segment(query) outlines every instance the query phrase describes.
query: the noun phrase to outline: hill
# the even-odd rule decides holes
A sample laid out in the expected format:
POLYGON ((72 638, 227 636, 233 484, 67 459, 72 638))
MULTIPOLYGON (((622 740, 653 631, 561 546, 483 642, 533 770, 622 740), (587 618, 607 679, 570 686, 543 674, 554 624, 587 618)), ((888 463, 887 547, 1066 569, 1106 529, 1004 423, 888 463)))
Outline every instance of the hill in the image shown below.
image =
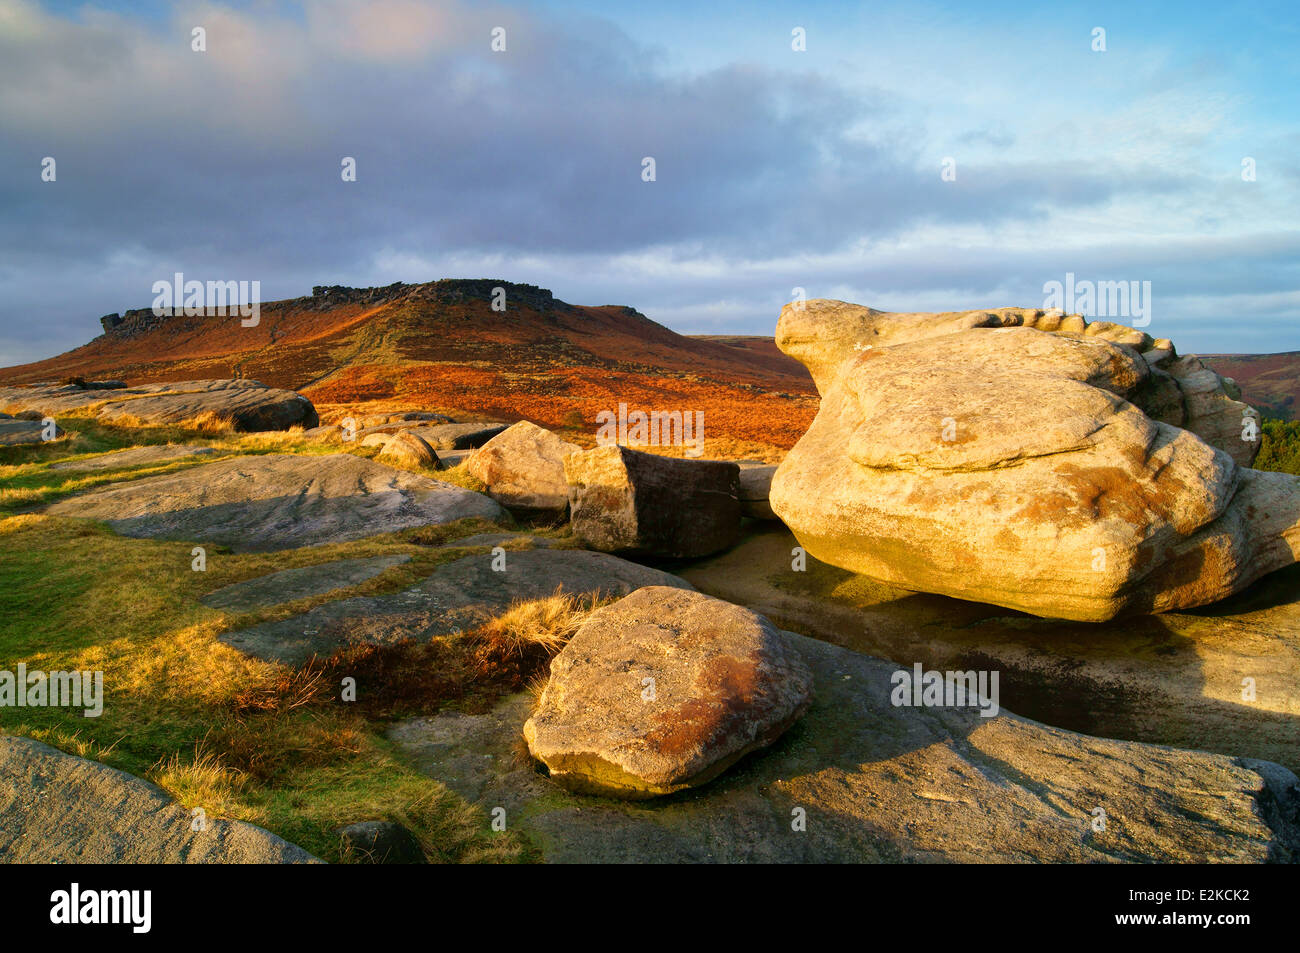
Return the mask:
POLYGON ((495 280, 449 279, 421 284, 396 284, 381 288, 315 287, 311 296, 261 304, 258 326, 243 328, 238 317, 156 316, 148 308, 104 317, 104 333, 81 347, 47 360, 0 370, 0 383, 26 383, 70 377, 125 379, 130 384, 205 378, 242 377, 305 393, 327 419, 355 411, 426 409, 507 420, 530 419, 545 426, 594 432, 596 415, 626 402, 630 409, 705 411, 707 435, 788 448, 800 437, 815 412, 817 396, 807 372, 766 338, 681 336, 628 306, 571 306, 540 287, 495 280), (492 310, 494 288, 505 288, 505 310, 492 310))
POLYGON ((1219 373, 1235 379, 1243 394, 1243 399, 1269 417, 1294 420, 1300 396, 1300 352, 1284 352, 1275 354, 1253 355, 1238 354, 1218 355, 1201 355, 1203 361, 1219 373))

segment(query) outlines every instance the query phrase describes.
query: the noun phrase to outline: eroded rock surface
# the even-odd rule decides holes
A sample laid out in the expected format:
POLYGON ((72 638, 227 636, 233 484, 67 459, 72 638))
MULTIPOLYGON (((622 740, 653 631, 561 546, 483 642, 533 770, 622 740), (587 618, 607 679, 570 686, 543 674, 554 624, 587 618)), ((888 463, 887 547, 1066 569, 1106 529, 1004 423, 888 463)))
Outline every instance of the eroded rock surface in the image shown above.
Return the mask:
POLYGON ((209 608, 231 611, 250 611, 315 596, 361 584, 391 568, 409 561, 409 555, 394 555, 338 560, 312 566, 293 568, 232 584, 204 596, 200 601, 209 608))
POLYGON ((293 425, 312 429, 320 423, 315 408, 308 399, 294 392, 268 387, 256 381, 240 379, 222 379, 148 384, 116 389, 103 389, 72 384, 0 387, 0 406, 10 411, 31 410, 50 415, 74 413, 86 414, 111 422, 138 422, 145 425, 213 423, 227 424, 237 431, 252 432, 290 429, 293 425))
POLYGON ((1239 594, 1208 607, 1094 623, 1041 618, 980 603, 903 590, 808 558, 794 570, 791 549, 799 544, 785 527, 773 524, 751 533, 733 549, 678 571, 701 592, 748 606, 782 627, 910 667, 917 662, 936 670, 999 671, 1002 705, 1041 722, 1095 736, 1176 746, 1273 761, 1300 773, 1300 564, 1273 573, 1239 594))
POLYGON ((263 829, 244 822, 208 817, 206 830, 194 831, 191 813, 155 785, 100 763, 71 755, 31 739, 0 735, 0 861, 8 863, 151 864, 200 863, 308 863, 317 860, 303 849, 263 829))
POLYGON ((1295 775, 1276 764, 1074 734, 1004 713, 986 719, 970 708, 896 707, 889 702, 896 665, 792 634, 791 640, 814 674, 814 700, 807 713, 772 746, 745 759, 706 786, 647 802, 627 802, 564 791, 515 755, 519 726, 529 715, 530 695, 514 696, 486 715, 450 713, 398 723, 389 733, 420 770, 485 808, 504 807, 514 829, 530 839, 550 862, 922 862, 1293 862, 1300 854, 1300 796, 1295 775), (1106 812, 1105 831, 1092 829, 1097 807, 1106 812))
POLYGON ((576 595, 620 596, 647 585, 690 588, 689 584, 675 576, 603 553, 575 550, 507 551, 504 571, 493 570, 494 557, 489 553, 467 556, 442 566, 416 586, 399 593, 370 597, 358 597, 324 604, 300 615, 223 634, 219 640, 251 656, 297 665, 314 655, 326 656, 346 644, 391 644, 408 640, 425 640, 475 628, 507 610, 514 602, 546 598, 559 590, 576 595))
POLYGON ((311 455, 271 454, 239 457, 96 490, 60 501, 46 509, 52 515, 86 517, 105 521, 124 536, 217 542, 239 551, 267 551, 357 539, 385 532, 476 517, 496 519, 506 516, 497 503, 482 495, 349 454, 311 455))
POLYGON ((546 765, 553 780, 572 790, 637 800, 667 794, 705 783, 748 754, 769 745, 797 720, 810 702, 812 675, 786 637, 765 619, 741 607, 693 592, 663 587, 645 587, 595 613, 551 662, 550 676, 537 707, 522 729, 531 753, 546 765))
POLYGON ((468 472, 487 486, 488 494, 510 510, 531 514, 563 514, 568 505, 568 487, 564 471, 564 457, 581 450, 578 445, 567 442, 552 432, 527 421, 521 421, 503 431, 470 455, 464 464, 468 472))
POLYGON ((1300 548, 1300 477, 1247 469, 1258 448, 1256 411, 1230 397, 1223 379, 1134 329, 1020 308, 958 314, 889 314, 842 302, 808 301, 803 309, 787 306, 778 327, 777 344, 810 368, 823 399, 817 418, 774 475, 769 503, 810 554, 827 562, 912 591, 935 592, 1073 620, 1105 620, 1124 612, 1157 612, 1212 602, 1243 588, 1264 574, 1295 561, 1300 548))
MULTIPOLYGON (((21 446, 36 445, 45 442, 46 429, 41 419, 30 420, 24 419, 5 419, 0 421, 0 446, 21 446)), ((56 425, 51 432, 56 439, 64 435, 63 430, 56 425)))

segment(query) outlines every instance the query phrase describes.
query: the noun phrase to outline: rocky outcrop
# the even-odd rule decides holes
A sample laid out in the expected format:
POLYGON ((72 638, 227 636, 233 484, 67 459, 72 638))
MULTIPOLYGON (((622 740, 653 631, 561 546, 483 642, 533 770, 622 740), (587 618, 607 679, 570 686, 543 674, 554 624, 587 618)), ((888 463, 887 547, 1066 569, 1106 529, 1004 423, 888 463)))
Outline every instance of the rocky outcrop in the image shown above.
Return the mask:
POLYGON ((565 792, 513 755, 532 697, 515 695, 484 716, 450 713, 398 723, 388 734, 419 770, 486 809, 501 806, 515 829, 539 844, 547 862, 788 863, 1208 863, 1295 862, 1300 856, 1300 791, 1295 775, 1276 764, 1146 744, 1107 740, 1049 727, 1005 712, 985 718, 974 708, 895 705, 893 683, 899 666, 803 636, 787 636, 814 675, 813 705, 780 741, 736 764, 695 795, 677 795, 649 805, 565 792))
POLYGON ((810 702, 812 674, 782 632, 749 610, 696 593, 663 587, 645 587, 592 615, 551 663, 550 678, 523 732, 531 753, 546 765, 553 780, 571 790, 635 800, 668 794, 710 781, 744 756, 770 744, 797 720, 810 702))
POLYGON ((673 575, 606 554, 577 550, 538 550, 506 551, 503 563, 486 550, 480 555, 466 556, 441 566, 417 585, 399 593, 347 599, 323 604, 303 614, 226 633, 219 639, 243 653, 266 660, 298 665, 314 655, 327 656, 344 645, 365 644, 389 645, 410 640, 422 641, 471 630, 501 614, 514 603, 547 598, 559 590, 575 596, 617 597, 645 586, 691 587, 673 575))
POLYGON ((467 458, 465 465, 468 472, 487 486, 487 493, 508 509, 528 514, 563 514, 568 507, 568 485, 565 478, 564 459, 571 453, 579 452, 582 447, 564 440, 552 432, 527 421, 520 421, 491 439, 467 458))
POLYGON ((62 752, 29 738, 0 735, 0 862, 49 864, 308 863, 317 860, 304 850, 267 831, 247 823, 195 815, 153 784, 105 765, 62 752))
POLYGON ((738 496, 739 469, 735 463, 674 458, 645 453, 620 446, 605 446, 566 456, 564 466, 569 492, 570 517, 573 533, 590 547, 598 550, 680 558, 707 555, 732 546, 739 536, 741 512, 738 496))
POLYGON ((1300 773, 1300 564, 1283 569, 1212 607, 1124 618, 1104 623, 1038 618, 991 605, 907 591, 826 565, 809 556, 792 566, 797 540, 780 524, 753 528, 733 550, 683 568, 680 574, 702 592, 750 607, 785 628, 909 667, 918 661, 931 670, 998 670, 1002 705, 1039 722, 1094 736, 1211 751, 1230 756, 1269 760, 1300 773))
POLYGON ((268 551, 357 539, 380 533, 474 517, 496 519, 506 516, 497 503, 482 495, 349 454, 307 456, 270 454, 235 458, 92 491, 57 502, 46 510, 52 515, 85 517, 103 520, 124 536, 204 541, 227 545, 237 551, 268 551))
POLYGON ((481 447, 506 429, 508 425, 481 422, 422 425, 408 431, 425 440, 437 451, 474 449, 481 447))
POLYGON ((74 384, 0 387, 0 406, 11 411, 31 409, 42 414, 69 414, 88 415, 107 421, 147 424, 220 424, 242 432, 285 430, 295 426, 314 429, 319 423, 316 411, 310 401, 295 392, 268 387, 255 381, 232 379, 174 382, 113 389, 105 389, 74 384))
POLYGON ((775 473, 770 504, 810 554, 824 561, 912 591, 935 592, 1067 619, 1105 620, 1124 612, 1157 612, 1214 601, 1293 561, 1300 550, 1300 479, 1247 469, 1236 461, 1254 459, 1241 437, 1258 433, 1256 412, 1230 397, 1221 379, 1136 330, 1059 314, 1015 309, 957 314, 889 314, 842 302, 810 301, 802 308, 787 305, 778 327, 778 345, 809 368, 823 397, 817 419, 775 473))

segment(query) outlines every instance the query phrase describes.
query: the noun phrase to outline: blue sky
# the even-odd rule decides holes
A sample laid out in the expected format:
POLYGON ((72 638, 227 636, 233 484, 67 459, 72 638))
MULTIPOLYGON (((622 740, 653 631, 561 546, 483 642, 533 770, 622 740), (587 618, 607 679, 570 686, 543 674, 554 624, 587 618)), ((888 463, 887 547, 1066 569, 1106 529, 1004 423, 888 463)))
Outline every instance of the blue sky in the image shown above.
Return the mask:
POLYGON ((0 0, 0 365, 39 359, 83 343, 98 332, 98 315, 150 304, 152 283, 179 271, 197 279, 260 280, 263 300, 307 294, 314 283, 373 285, 451 277, 496 277, 542 285, 574 304, 626 303, 682 333, 771 333, 780 307, 798 289, 890 310, 949 310, 1044 304, 1044 283, 1065 279, 1152 282, 1150 334, 1172 338, 1184 352, 1300 351, 1300 6, 1293 3, 1119 4, 754 3, 616 2, 457 3, 416 0, 111 4, 0 0), (341 157, 357 158, 357 182, 340 180, 341 157), (191 50, 192 27, 207 30, 207 52, 191 50), (494 26, 506 28, 506 52, 489 49, 494 26), (43 157, 56 158, 57 180, 41 181, 43 157), (643 157, 656 159, 656 181, 641 180, 643 157), (805 30, 806 51, 790 48, 794 28, 805 30), (1106 51, 1092 50, 1095 27, 1105 29, 1106 51), (1242 180, 1243 158, 1254 159, 1256 180, 1242 180))

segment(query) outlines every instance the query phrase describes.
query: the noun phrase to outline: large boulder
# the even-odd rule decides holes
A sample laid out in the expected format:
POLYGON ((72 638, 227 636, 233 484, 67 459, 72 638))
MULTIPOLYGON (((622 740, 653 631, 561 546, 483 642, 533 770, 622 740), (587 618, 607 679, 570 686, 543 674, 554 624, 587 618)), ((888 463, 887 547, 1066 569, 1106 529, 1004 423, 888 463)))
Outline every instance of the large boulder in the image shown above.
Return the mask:
POLYGON ((267 831, 244 822, 209 817, 196 824, 196 816, 155 785, 100 763, 71 755, 29 738, 0 735, 0 858, 3 862, 48 864, 309 863, 317 860, 303 849, 267 831))
POLYGON ((469 456, 465 463, 468 472, 487 486, 488 494, 510 510, 526 513, 564 513, 568 504, 568 485, 565 478, 564 461, 569 454, 582 451, 578 445, 565 441, 554 433, 527 421, 520 421, 494 437, 469 456))
POLYGON ((295 392, 268 387, 256 381, 240 379, 222 379, 175 382, 111 389, 75 384, 0 387, 0 406, 10 410, 30 410, 42 414, 83 414, 109 421, 150 425, 173 424, 221 424, 243 432, 285 430, 297 425, 309 429, 319 425, 318 415, 311 402, 295 392))
POLYGON ((439 458, 430 445, 420 437, 408 432, 402 432, 393 436, 385 442, 377 460, 400 466, 436 469, 439 464, 439 458))
POLYGON ((357 539, 380 533, 474 517, 498 520, 507 514, 486 496, 350 454, 324 455, 273 454, 237 457, 150 478, 101 488, 57 502, 46 510, 53 515, 86 517, 103 520, 124 536, 207 541, 226 545, 237 551, 269 551, 357 539))
POLYGON ((693 557, 707 555, 730 547, 739 538, 741 511, 738 495, 739 469, 735 463, 664 457, 619 446, 604 446, 567 456, 564 465, 568 487, 572 531, 589 547, 608 552, 624 552, 667 557, 693 557))
POLYGON ((800 717, 810 702, 813 676, 781 631, 752 611, 693 592, 663 587, 646 587, 595 613, 552 661, 550 677, 535 711, 522 729, 531 753, 546 765, 553 780, 571 790, 639 800, 704 784, 749 753, 769 745, 800 717))
POLYGON ((1157 612, 1212 602, 1295 560, 1300 548, 1300 478, 1241 467, 1255 452, 1258 416, 1190 364, 1172 359, 1172 348, 1157 348, 1143 333, 1107 324, 1091 334, 1081 318, 1017 309, 959 314, 889 314, 841 302, 813 301, 784 308, 776 337, 782 349, 808 366, 823 397, 817 419, 774 474, 769 503, 811 556, 908 590, 940 593, 1067 619, 1098 621, 1126 612, 1157 612), (1143 406, 1182 407, 1182 426, 1151 418, 1143 406), (1137 347, 1155 352, 1150 362, 1137 347))

